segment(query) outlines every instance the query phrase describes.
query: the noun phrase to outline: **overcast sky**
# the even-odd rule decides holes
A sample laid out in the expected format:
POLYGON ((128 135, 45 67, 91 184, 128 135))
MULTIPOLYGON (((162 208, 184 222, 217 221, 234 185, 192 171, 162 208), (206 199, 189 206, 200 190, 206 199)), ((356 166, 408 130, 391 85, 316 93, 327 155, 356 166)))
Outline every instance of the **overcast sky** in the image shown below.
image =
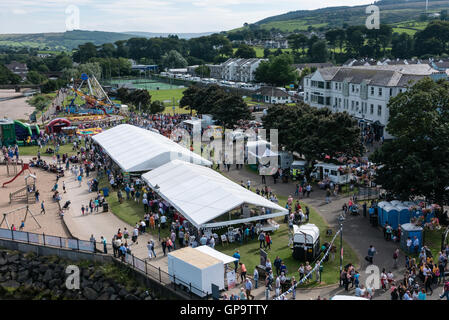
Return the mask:
POLYGON ((242 26, 244 22, 252 23, 267 17, 292 11, 314 9, 332 6, 370 4, 373 0, 258 0, 75 0, 0 0, 0 33, 20 33, 61 32, 66 31, 66 21, 70 15, 65 13, 69 5, 75 4, 79 10, 79 27, 83 30, 94 30, 120 32, 129 31, 162 32, 202 32, 223 31, 242 26))

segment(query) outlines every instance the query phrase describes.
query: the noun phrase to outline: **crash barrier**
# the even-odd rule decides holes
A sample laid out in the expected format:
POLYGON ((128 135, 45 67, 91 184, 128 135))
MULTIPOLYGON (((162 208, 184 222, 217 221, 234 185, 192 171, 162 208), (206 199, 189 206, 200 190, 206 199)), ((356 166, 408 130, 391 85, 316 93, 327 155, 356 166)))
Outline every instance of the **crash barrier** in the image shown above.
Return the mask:
MULTIPOLYGON (((172 296, 175 296, 180 299, 203 299, 207 300, 211 297, 211 293, 202 291, 191 284, 176 278, 176 275, 171 276, 160 268, 150 264, 145 260, 140 259, 132 254, 127 254, 123 257, 119 257, 115 254, 111 244, 106 244, 106 249, 103 243, 76 239, 71 239, 62 237, 36 233, 0 228, 0 239, 10 240, 11 241, 36 246, 62 249, 99 256, 107 256, 112 257, 115 262, 122 264, 139 272, 141 276, 145 276, 146 279, 163 286, 170 291, 172 296), (192 292, 200 292, 204 294, 204 298, 201 298, 192 292), (101 252, 101 255, 96 254, 101 252)), ((59 251, 55 254, 59 255, 59 251)))

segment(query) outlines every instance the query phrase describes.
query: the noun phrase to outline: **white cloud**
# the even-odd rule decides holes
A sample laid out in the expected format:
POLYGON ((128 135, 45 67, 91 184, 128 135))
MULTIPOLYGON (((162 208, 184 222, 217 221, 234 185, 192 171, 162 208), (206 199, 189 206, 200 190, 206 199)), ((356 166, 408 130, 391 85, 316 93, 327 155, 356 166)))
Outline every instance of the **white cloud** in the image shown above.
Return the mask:
POLYGON ((373 0, 274 0, 78 0, 74 2, 70 0, 0 0, 0 12, 3 11, 2 32, 35 32, 64 31, 63 26, 59 23, 49 27, 48 20, 65 21, 65 9, 69 4, 74 4, 80 9, 81 29, 113 31, 119 32, 128 31, 169 32, 199 32, 227 30, 242 26, 244 22, 252 23, 267 17, 292 11, 313 9, 331 6, 370 4, 373 0), (14 16, 5 13, 12 12, 14 16))

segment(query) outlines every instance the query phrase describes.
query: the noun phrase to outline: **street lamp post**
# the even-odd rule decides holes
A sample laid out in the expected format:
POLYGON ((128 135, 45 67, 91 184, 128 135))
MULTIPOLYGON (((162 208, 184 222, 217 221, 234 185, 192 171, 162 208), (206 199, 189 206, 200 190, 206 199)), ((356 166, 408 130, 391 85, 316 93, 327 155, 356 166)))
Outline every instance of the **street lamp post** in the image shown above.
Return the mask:
MULTIPOLYGON (((339 217, 340 229, 340 268, 339 279, 341 280, 341 276, 343 269, 343 232, 343 222, 345 219, 341 216, 339 217)), ((341 281, 339 282, 341 283, 341 281)))

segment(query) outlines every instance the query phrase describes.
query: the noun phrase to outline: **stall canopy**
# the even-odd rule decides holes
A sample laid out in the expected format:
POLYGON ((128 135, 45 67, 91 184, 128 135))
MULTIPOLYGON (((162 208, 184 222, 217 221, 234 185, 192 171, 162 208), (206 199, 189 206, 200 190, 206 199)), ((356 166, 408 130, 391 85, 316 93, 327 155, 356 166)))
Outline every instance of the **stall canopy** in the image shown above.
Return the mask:
POLYGON ((211 162, 194 153, 162 135, 154 132, 131 125, 123 124, 93 136, 93 140, 101 146, 104 150, 121 169, 125 172, 139 172, 152 170, 175 159, 191 162, 207 166, 212 166, 211 162))
POLYGON ((231 263, 238 260, 238 259, 235 258, 222 253, 208 246, 204 245, 194 248, 194 249, 202 252, 217 259, 222 261, 225 265, 229 263, 231 263))
POLYGON ((275 203, 250 191, 226 178, 212 169, 183 161, 175 160, 141 176, 145 182, 165 200, 167 201, 197 228, 200 229, 219 227, 271 218, 288 214, 288 211, 275 203), (213 223, 207 223, 230 211, 244 204, 252 205, 271 209, 274 213, 240 219, 213 223))

